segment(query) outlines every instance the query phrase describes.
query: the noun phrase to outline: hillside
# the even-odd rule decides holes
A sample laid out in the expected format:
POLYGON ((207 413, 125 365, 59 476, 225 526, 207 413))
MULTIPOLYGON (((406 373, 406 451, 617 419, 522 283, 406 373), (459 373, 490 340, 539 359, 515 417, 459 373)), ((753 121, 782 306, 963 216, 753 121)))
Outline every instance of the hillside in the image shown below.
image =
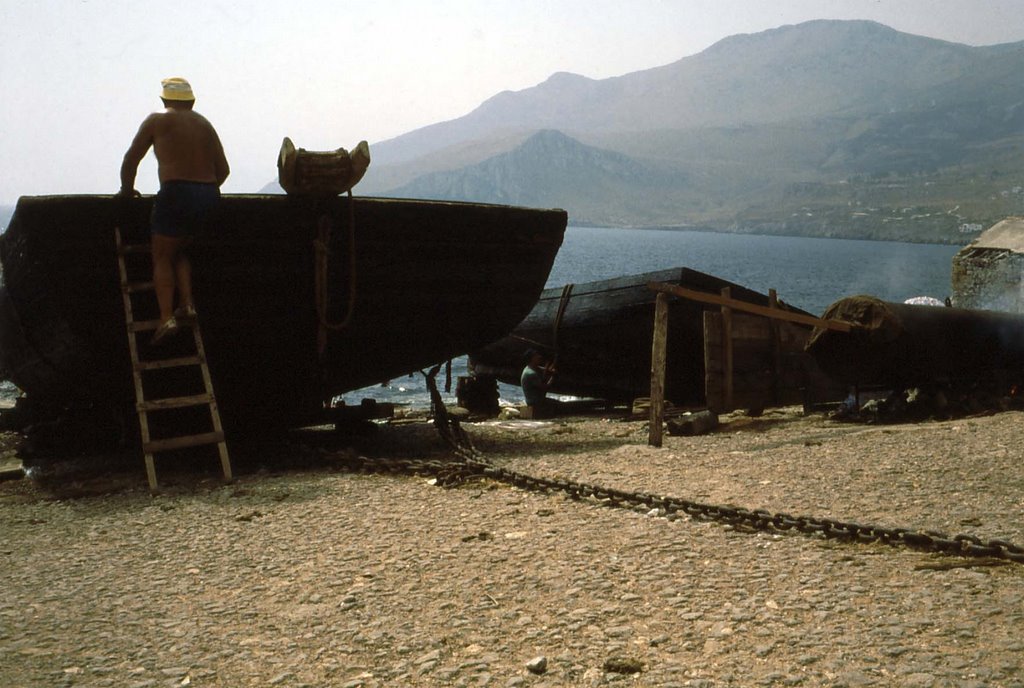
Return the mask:
POLYGON ((392 191, 399 197, 436 198, 446 200, 479 199, 516 205, 559 208, 567 199, 573 200, 573 221, 579 224, 651 224, 673 209, 680 196, 689 195, 688 202, 695 202, 697 194, 686 174, 670 167, 659 169, 652 165, 643 164, 623 154, 587 146, 557 131, 543 129, 512 150, 459 170, 428 173, 392 191))
POLYGON ((914 101, 907 90, 928 88, 945 82, 971 68, 984 50, 900 33, 876 23, 861 21, 815 21, 750 35, 733 36, 720 41, 703 52, 668 65, 599 81, 560 72, 537 86, 520 92, 501 92, 464 117, 423 128, 376 145, 377 161, 389 166, 464 142, 488 137, 507 130, 553 128, 573 133, 681 129, 781 122, 837 113, 873 113, 902 108, 914 101))
POLYGON ((620 226, 699 226, 723 230, 962 243, 1007 214, 1024 214, 1024 42, 997 46, 971 47, 907 34, 867 21, 815 21, 722 40, 701 53, 655 68, 600 81, 562 72, 523 92, 500 92, 463 117, 423 128, 372 146, 374 162, 358 190, 362 194, 442 198, 566 207, 572 223, 620 226))

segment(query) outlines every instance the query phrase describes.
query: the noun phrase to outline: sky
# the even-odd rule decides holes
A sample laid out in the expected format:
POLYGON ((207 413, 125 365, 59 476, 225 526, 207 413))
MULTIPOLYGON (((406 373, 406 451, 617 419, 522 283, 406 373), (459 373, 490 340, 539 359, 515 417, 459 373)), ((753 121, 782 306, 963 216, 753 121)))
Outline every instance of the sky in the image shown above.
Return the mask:
MULTIPOLYGON (((223 189, 227 193, 254 192, 276 177, 276 160, 283 136, 309 151, 352 147, 361 140, 379 142, 433 123, 461 117, 500 91, 529 89, 560 70, 599 79, 664 65, 699 52, 723 38, 816 19, 871 19, 905 32, 972 45, 987 45, 1024 40, 1024 0, 475 0, 173 0, 0 0, 0 205, 11 205, 22 195, 117 192, 122 155, 146 114, 160 109, 160 79, 182 75, 194 85, 197 110, 214 122, 233 170, 223 189)), ((151 194, 159 187, 152 152, 140 166, 136 189, 151 194)))

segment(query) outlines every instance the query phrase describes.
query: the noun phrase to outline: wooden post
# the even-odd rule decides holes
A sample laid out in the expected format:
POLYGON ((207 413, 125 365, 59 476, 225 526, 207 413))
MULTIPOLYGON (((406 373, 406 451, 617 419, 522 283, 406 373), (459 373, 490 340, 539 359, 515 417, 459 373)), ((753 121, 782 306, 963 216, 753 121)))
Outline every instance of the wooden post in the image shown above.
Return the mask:
MULTIPOLYGON (((779 321, 774 318, 770 318, 769 322, 772 340, 772 389, 773 401, 777 406, 780 402, 782 385, 782 367, 781 344, 779 321)), ((773 288, 769 290, 769 307, 774 310, 778 308, 777 291, 773 288)))
POLYGON ((721 361, 721 313, 715 313, 709 309, 703 311, 702 318, 703 332, 704 386, 706 407, 716 413, 720 412, 723 406, 722 368, 721 361))
POLYGON ((651 361, 650 408, 649 437, 649 445, 655 447, 662 447, 664 404, 664 387, 667 350, 668 298, 668 293, 659 293, 656 299, 651 361))
MULTIPOLYGON (((725 411, 733 411, 734 385, 732 322, 732 309, 728 306, 721 306, 722 320, 723 354, 723 393, 725 411)), ((727 300, 731 299, 731 290, 728 286, 721 290, 722 297, 727 300)))

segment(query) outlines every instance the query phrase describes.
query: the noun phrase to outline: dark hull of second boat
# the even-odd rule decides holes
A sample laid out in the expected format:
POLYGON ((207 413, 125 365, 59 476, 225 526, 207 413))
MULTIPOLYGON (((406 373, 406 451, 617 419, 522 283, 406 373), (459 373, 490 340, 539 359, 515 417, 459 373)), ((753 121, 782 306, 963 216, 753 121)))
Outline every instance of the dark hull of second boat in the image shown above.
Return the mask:
MULTIPOLYGON (((556 358, 557 372, 551 389, 555 393, 625 402, 649 395, 655 293, 646 287, 649 282, 663 282, 717 295, 728 286, 733 298, 768 307, 768 296, 711 275, 686 268, 677 268, 573 285, 566 300, 564 288, 546 289, 526 319, 508 336, 470 353, 471 366, 477 375, 492 376, 509 384, 518 384, 527 351, 534 348, 556 358)), ((703 312, 719 308, 692 300, 669 297, 668 346, 665 395, 668 400, 678 405, 695 406, 705 403, 705 378, 703 312)), ((782 308, 801 313, 806 312, 782 304, 782 308)))

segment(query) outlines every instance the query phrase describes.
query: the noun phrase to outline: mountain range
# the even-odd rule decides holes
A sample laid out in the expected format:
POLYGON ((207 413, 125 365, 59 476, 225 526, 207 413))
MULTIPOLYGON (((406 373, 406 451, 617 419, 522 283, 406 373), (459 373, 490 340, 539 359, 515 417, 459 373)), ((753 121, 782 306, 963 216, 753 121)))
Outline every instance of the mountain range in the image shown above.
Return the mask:
POLYGON ((530 89, 500 92, 463 117, 421 128, 371 146, 374 161, 357 190, 360 194, 505 203, 568 209, 571 224, 625 227, 690 227, 728 231, 961 243, 1005 216, 1024 211, 1024 42, 976 47, 906 34, 874 22, 821 20, 723 39, 702 52, 663 66, 602 80, 560 72, 530 89))

